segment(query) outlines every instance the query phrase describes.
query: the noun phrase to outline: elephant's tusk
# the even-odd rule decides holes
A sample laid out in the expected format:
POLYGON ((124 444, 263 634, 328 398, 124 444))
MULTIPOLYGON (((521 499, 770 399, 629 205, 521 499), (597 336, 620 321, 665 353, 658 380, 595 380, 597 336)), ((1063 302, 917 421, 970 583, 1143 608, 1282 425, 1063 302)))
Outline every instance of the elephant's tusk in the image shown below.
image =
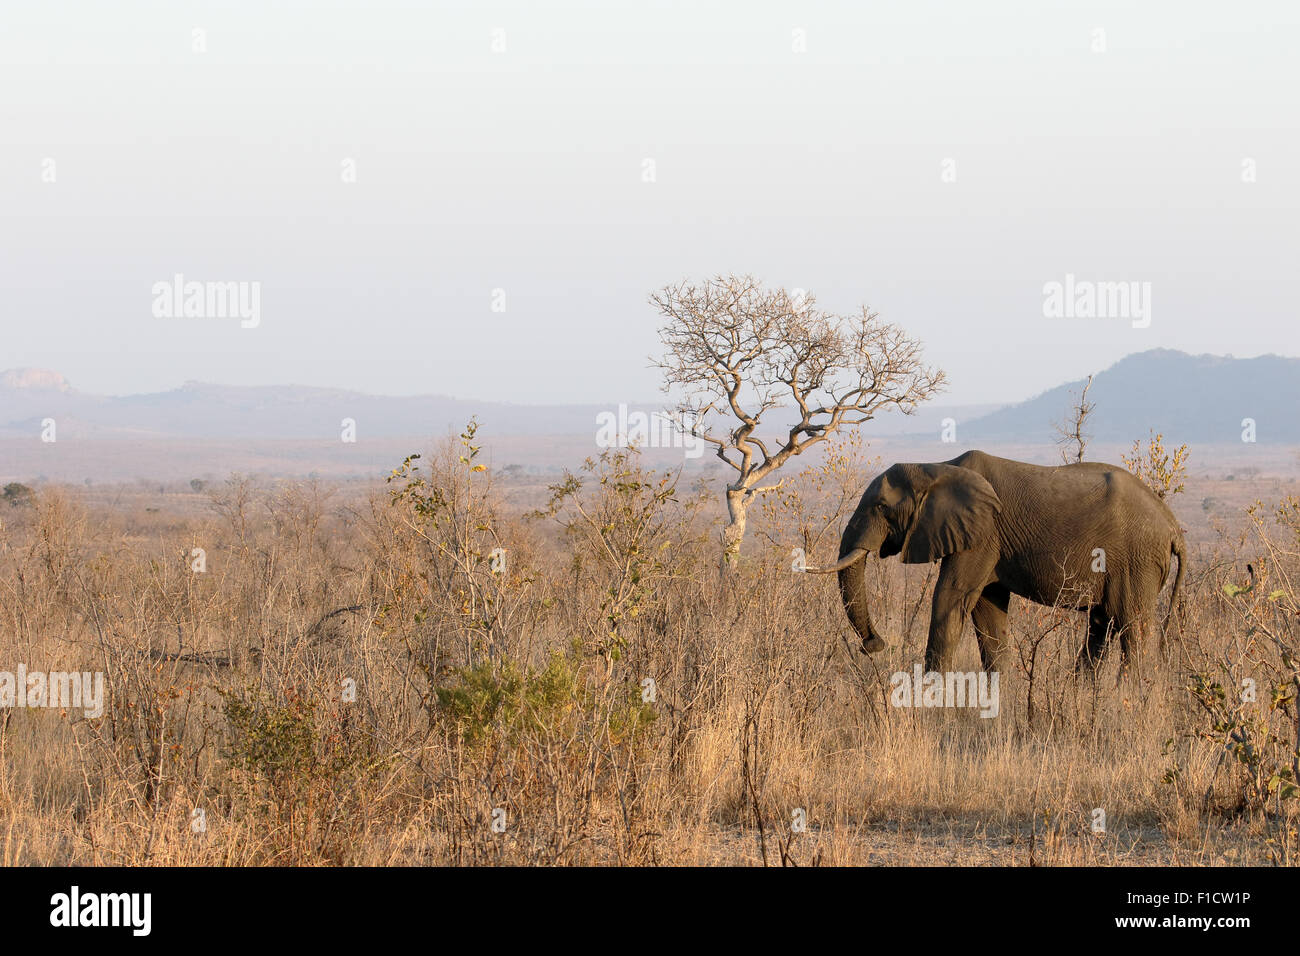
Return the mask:
POLYGON ((835 573, 843 570, 858 562, 868 553, 866 549, 856 548, 843 557, 833 566, 822 568, 807 567, 803 569, 806 573, 823 574, 835 573))

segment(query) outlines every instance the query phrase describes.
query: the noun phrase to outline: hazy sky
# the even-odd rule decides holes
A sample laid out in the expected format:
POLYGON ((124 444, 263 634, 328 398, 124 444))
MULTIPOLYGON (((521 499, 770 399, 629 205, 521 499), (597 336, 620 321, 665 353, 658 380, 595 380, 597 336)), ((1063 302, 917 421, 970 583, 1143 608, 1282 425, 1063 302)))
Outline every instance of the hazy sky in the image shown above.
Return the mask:
POLYGON ((1018 400, 1152 346, 1231 354, 1300 353, 1296 276, 1300 255, 1300 7, 1293 3, 1127 2, 468 2, 5 2, 0 30, 0 365, 57 368, 80 389, 118 394, 173 388, 189 378, 233 384, 307 383, 393 394, 432 392, 524 402, 633 402, 658 395, 656 317, 647 293, 678 278, 733 271, 816 292, 821 306, 851 312, 865 303, 918 336, 951 379, 948 402, 1018 400), (189 280, 261 282, 260 324, 243 329, 238 318, 156 318, 152 287, 180 272, 189 280), (1149 328, 1121 318, 1044 318, 1044 283, 1076 279, 1151 283, 1149 328), (505 312, 493 312, 494 289, 505 290, 505 312))

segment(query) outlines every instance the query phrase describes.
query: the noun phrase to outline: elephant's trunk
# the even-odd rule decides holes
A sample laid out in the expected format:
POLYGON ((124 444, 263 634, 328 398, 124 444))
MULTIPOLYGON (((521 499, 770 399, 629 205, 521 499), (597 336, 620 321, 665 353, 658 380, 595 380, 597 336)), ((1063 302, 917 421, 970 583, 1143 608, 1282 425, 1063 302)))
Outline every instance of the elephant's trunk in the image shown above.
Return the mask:
POLYGON ((874 629, 869 610, 865 574, 866 561, 864 557, 838 572, 838 580, 841 594, 849 621, 861 640, 861 649, 863 653, 876 653, 886 648, 887 643, 874 629))

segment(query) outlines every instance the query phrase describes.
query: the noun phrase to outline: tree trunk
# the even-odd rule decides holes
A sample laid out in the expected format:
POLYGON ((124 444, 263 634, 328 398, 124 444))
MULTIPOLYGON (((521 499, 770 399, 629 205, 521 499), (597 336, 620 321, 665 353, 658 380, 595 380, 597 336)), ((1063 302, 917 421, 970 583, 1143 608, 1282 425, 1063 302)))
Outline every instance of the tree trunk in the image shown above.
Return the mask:
POLYGON ((722 531, 723 552, 722 559, 722 568, 724 572, 735 568, 738 564, 746 526, 746 512, 753 496, 748 490, 728 487, 726 494, 729 521, 722 531))

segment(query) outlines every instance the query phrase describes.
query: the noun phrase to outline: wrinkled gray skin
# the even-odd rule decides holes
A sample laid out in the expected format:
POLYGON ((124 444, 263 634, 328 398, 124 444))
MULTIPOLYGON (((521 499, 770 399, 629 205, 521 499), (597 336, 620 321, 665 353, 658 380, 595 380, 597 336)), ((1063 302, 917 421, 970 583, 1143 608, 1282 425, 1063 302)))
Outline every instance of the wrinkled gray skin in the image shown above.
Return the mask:
MULTIPOLYGON (((870 483, 842 535, 840 560, 860 549, 883 558, 899 555, 904 563, 942 562, 935 588, 925 663, 927 670, 948 671, 968 614, 973 620, 984 668, 1005 671, 1011 663, 1006 624, 1011 593, 1040 604, 1065 606, 1089 611, 1088 637, 1076 663, 1096 668, 1109 635, 1118 634, 1126 667, 1154 613, 1158 595, 1170 568, 1172 555, 1180 559, 1169 606, 1172 611, 1184 573, 1184 542, 1180 528, 1168 507, 1128 471, 1105 464, 1085 463, 1046 468, 971 451, 943 464, 895 464, 870 483), (1105 571, 1094 571, 1095 549, 1104 549, 1105 571)), ((887 646, 874 627, 869 610, 864 555, 837 573, 847 615, 868 654, 887 646)))

